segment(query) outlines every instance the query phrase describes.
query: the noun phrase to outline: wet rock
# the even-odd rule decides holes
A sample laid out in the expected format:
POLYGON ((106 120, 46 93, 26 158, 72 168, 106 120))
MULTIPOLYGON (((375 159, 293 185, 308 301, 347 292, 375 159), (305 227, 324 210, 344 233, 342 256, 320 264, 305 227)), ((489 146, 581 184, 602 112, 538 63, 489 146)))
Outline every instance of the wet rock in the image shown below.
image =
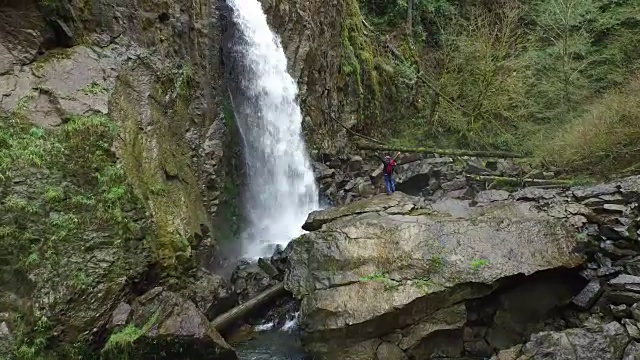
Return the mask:
POLYGON ((637 303, 632 305, 630 310, 631 310, 632 317, 637 321, 640 321, 640 303, 637 303))
POLYGON ((119 328, 125 325, 129 320, 131 315, 132 309, 130 305, 126 303, 122 302, 118 306, 113 312, 109 324, 109 329, 119 328))
POLYGON ((528 187, 517 191, 513 194, 513 198, 516 200, 533 201, 550 200, 555 198, 559 193, 559 191, 554 189, 545 189, 530 187, 528 187))
POLYGON ((473 161, 468 161, 466 164, 465 172, 469 174, 482 175, 490 174, 491 172, 492 171, 486 168, 481 164, 473 161))
POLYGON ((479 192, 476 196, 474 200, 479 203, 486 203, 498 201, 503 201, 509 199, 509 192, 502 190, 487 190, 479 192))
POLYGON ((639 342, 631 341, 625 350, 622 360, 636 360, 640 359, 640 346, 639 342))
MULTIPOLYGON (((311 351, 338 351, 357 339, 373 339, 429 321, 429 315, 470 299, 480 297, 490 292, 498 279, 517 274, 528 274, 558 267, 575 267, 583 262, 582 256, 573 252, 575 233, 563 220, 556 220, 537 210, 531 202, 494 202, 482 207, 462 207, 452 199, 429 205, 419 203, 419 199, 397 193, 391 196, 379 195, 341 207, 312 213, 304 226, 309 232, 289 243, 289 269, 285 278, 285 287, 301 300, 300 324, 305 333, 305 343, 311 351), (472 266, 478 259, 483 259, 480 265, 472 266)), ((408 349, 407 353, 422 359, 441 350, 446 354, 463 353, 462 326, 427 334, 408 349)), ((563 300, 568 302, 577 290, 563 300)))
POLYGON ((193 281, 182 293, 185 297, 193 302, 198 308, 202 312, 211 319, 235 306, 237 300, 237 296, 232 290, 231 286, 225 279, 218 275, 214 274, 202 269, 199 269, 193 281))
POLYGON ((620 359, 623 355, 626 347, 629 342, 629 338, 623 326, 616 322, 612 322, 602 326, 566 330, 561 332, 543 332, 532 336, 530 341, 523 347, 521 356, 516 359, 544 360, 548 359, 567 360, 583 359, 588 360, 609 360, 620 359))
POLYGON ((498 354, 491 357, 491 360, 517 360, 520 355, 521 354, 523 345, 517 345, 509 349, 500 351, 498 354))
POLYGON ((239 302, 247 301, 277 282, 264 272, 257 264, 246 261, 241 261, 232 274, 231 281, 235 293, 237 294, 239 302))
POLYGON ((574 196, 580 201, 584 200, 588 198, 599 197, 599 196, 612 194, 617 192, 618 190, 615 184, 602 184, 594 186, 583 188, 576 188, 572 190, 574 196))
POLYGON ((600 235, 606 238, 613 240, 618 240, 625 239, 629 238, 629 233, 626 226, 611 226, 605 225, 600 227, 600 235))
POLYGON ((469 200, 473 199, 474 195, 473 189, 469 187, 466 187, 461 189, 452 191, 446 193, 445 196, 454 199, 465 200, 469 200))
POLYGON ((234 351, 216 331, 210 325, 204 314, 197 309, 196 305, 177 294, 173 293, 162 288, 155 288, 134 301, 132 323, 143 332, 133 343, 111 351, 116 358, 130 354, 140 358, 164 358, 199 359, 212 357, 223 360, 236 360, 237 358, 234 351))
POLYGON ((491 357, 494 353, 494 348, 489 345, 485 340, 474 341, 464 342, 464 349, 467 354, 474 357, 481 358, 487 358, 491 357))
POLYGON ((441 188, 446 191, 453 191, 462 189, 466 187, 468 182, 464 179, 456 179, 451 181, 441 184, 441 188))
POLYGON ((588 309, 593 306, 602 294, 604 290, 601 285, 599 280, 591 280, 583 289, 580 293, 573 298, 572 302, 582 309, 588 309))
POLYGON ((382 342, 378 347, 376 351, 376 360, 408 360, 408 358, 404 352, 396 345, 388 342, 382 342))
POLYGON ((601 207, 602 208, 596 209, 595 210, 596 212, 603 213, 623 214, 627 214, 629 212, 629 208, 628 207, 624 205, 612 204, 606 204, 601 207))
POLYGON ((0 9, 0 17, 2 21, 0 25, 0 32, 3 36, 0 46, 0 75, 11 71, 16 66, 26 65, 35 59, 40 48, 46 37, 50 36, 44 16, 39 10, 35 1, 17 1, 15 2, 5 2, 0 9))
POLYGON ((606 293, 606 296, 609 301, 614 304, 623 304, 631 306, 637 302, 640 302, 640 294, 632 292, 618 291, 611 291, 606 293))
POLYGON ((613 316, 619 320, 625 318, 629 317, 631 314, 631 312, 627 305, 622 304, 622 305, 615 306, 617 305, 612 305, 610 306, 613 316))
POLYGON ((613 279, 608 282, 612 289, 617 290, 625 291, 636 292, 640 293, 640 276, 635 276, 624 274, 622 274, 613 279))
POLYGON ((622 323, 625 327, 630 337, 634 340, 640 340, 640 331, 637 326, 637 325, 633 320, 627 319, 622 319, 622 323))
POLYGON ((362 157, 355 155, 350 158, 347 164, 347 166, 348 170, 354 172, 361 171, 363 168, 363 162, 364 164, 362 157))
POLYGON ((268 261, 263 258, 259 258, 258 261, 258 265, 266 274, 272 278, 276 278, 278 276, 279 272, 277 268, 268 261))
POLYGON ((286 268, 287 256, 288 256, 282 246, 278 244, 275 251, 274 252, 270 259, 271 264, 281 273, 285 273, 284 272, 286 268))
POLYGON ((0 321, 0 357, 8 357, 14 354, 13 353, 15 342, 15 338, 6 321, 0 321))

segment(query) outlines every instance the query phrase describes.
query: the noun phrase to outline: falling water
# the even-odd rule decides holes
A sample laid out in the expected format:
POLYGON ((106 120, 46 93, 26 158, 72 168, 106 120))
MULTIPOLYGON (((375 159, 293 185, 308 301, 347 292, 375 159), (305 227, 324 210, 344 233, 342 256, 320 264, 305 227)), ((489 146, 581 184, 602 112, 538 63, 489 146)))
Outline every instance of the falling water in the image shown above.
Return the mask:
POLYGON ((246 257, 253 258, 271 255, 276 245, 284 245, 302 233, 301 226, 310 212, 319 208, 318 193, 301 131, 301 112, 296 100, 298 90, 296 84, 287 71, 287 61, 278 37, 269 29, 266 17, 258 0, 226 0, 233 11, 233 19, 236 29, 236 38, 231 44, 235 55, 234 67, 236 92, 232 91, 234 112, 244 143, 244 152, 248 173, 248 183, 244 198, 248 227, 242 238, 246 257))

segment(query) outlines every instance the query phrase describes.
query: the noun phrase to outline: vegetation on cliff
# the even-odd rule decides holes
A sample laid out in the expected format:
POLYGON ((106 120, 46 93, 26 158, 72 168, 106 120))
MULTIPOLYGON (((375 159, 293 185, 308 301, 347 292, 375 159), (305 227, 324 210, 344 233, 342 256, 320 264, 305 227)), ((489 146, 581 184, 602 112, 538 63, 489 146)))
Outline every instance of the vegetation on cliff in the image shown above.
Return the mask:
MULTIPOLYGON (((0 193, 3 200, 0 204, 0 263, 3 273, 3 296, 12 292, 20 296, 30 295, 31 303, 13 302, 10 297, 0 298, 0 305, 17 316, 9 321, 17 331, 15 356, 22 359, 56 358, 53 354, 44 355, 46 349, 51 349, 50 337, 55 333, 63 338, 81 341, 91 334, 84 333, 86 326, 108 315, 104 313, 119 296, 128 281, 140 275, 151 261, 144 238, 150 236, 148 226, 143 220, 144 212, 126 182, 123 168, 117 164, 110 148, 117 131, 116 125, 106 117, 99 115, 72 118, 59 130, 51 131, 28 124, 17 113, 0 118, 0 193), (92 299, 85 302, 75 302, 68 309, 70 299, 92 299)), ((63 352, 57 356, 72 358, 79 349, 63 347, 56 350, 63 352)))
MULTIPOLYGON (((370 52, 375 64, 386 64, 389 76, 381 76, 379 87, 383 89, 379 122, 374 122, 367 113, 357 130, 403 145, 444 146, 471 149, 496 149, 532 153, 549 164, 583 172, 596 169, 592 165, 607 162, 606 170, 621 171, 638 165, 637 139, 640 113, 634 105, 638 100, 637 84, 640 37, 639 9, 635 1, 589 0, 503 0, 495 2, 459 2, 451 0, 413 0, 411 30, 408 29, 408 2, 403 0, 360 0, 363 27, 358 30, 375 48, 370 52), (373 123, 384 126, 367 126, 373 123)), ((378 90, 364 88, 374 93, 378 90)))

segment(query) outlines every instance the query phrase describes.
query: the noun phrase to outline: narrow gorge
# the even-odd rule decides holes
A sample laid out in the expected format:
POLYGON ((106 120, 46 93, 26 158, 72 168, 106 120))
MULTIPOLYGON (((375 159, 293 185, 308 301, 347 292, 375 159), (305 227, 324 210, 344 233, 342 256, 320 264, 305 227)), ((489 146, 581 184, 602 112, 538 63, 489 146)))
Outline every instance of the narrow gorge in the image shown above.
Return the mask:
POLYGON ((135 359, 304 360, 546 360, 640 360, 640 178, 639 174, 640 8, 633 0, 502 0, 494 2, 442 0, 139 0, 0 0, 0 360, 135 359), (380 155, 397 156, 394 178, 398 192, 385 194, 380 155))

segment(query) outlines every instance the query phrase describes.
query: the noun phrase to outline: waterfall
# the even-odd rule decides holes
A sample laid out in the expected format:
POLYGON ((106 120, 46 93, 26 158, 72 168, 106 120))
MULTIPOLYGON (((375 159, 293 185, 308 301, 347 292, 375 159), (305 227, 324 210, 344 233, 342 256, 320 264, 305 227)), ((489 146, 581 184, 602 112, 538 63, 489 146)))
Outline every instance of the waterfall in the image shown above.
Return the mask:
POLYGON ((271 255, 277 245, 285 245, 292 239, 303 233, 301 227, 309 213, 319 208, 317 188, 301 131, 302 115, 296 98, 298 92, 297 85, 287 71, 287 61, 278 37, 270 30, 266 17, 258 0, 226 0, 233 12, 232 16, 235 29, 234 39, 229 43, 233 57, 233 80, 229 84, 236 121, 242 137, 247 170, 247 188, 244 195, 247 228, 242 236, 245 257, 252 258, 271 255))

